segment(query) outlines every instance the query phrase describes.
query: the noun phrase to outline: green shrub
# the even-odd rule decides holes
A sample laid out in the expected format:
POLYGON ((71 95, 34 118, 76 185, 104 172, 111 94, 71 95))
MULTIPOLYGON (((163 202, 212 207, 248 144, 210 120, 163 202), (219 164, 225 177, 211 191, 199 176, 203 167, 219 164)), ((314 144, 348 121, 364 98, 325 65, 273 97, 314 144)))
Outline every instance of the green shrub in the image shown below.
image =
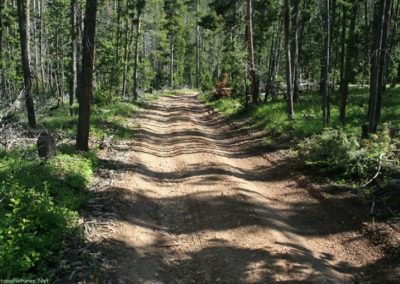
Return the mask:
POLYGON ((213 84, 211 76, 209 72, 202 72, 200 81, 201 89, 203 92, 207 92, 212 90, 213 88, 213 84))
MULTIPOLYGON (((85 193, 84 189, 88 183, 93 173, 92 170, 95 159, 91 157, 86 158, 76 154, 69 154, 59 153, 55 158, 51 159, 45 164, 38 166, 39 161, 31 158, 26 159, 19 151, 0 154, 1 159, 0 164, 0 180, 5 180, 10 176, 22 186, 27 187, 32 187, 41 190, 46 182, 50 195, 54 197, 54 201, 59 205, 65 206, 69 208, 76 209, 84 202, 85 193)), ((25 151, 33 151, 33 149, 25 151)))
POLYGON ((0 180, 4 181, 0 185, 0 279, 9 279, 14 277, 23 278, 31 278, 41 276, 51 278, 48 272, 50 268, 60 262, 63 252, 63 248, 72 237, 79 236, 77 210, 85 203, 88 193, 84 190, 93 174, 92 169, 97 159, 91 152, 78 155, 73 148, 64 145, 59 148, 59 154, 42 165, 35 155, 34 148, 20 149, 14 149, 9 152, 0 152, 0 180))
POLYGON ((298 156, 301 162, 306 166, 325 176, 338 177, 348 180, 364 180, 369 178, 375 174, 383 159, 390 155, 390 138, 387 128, 378 135, 371 136, 369 140, 360 141, 354 134, 347 133, 343 130, 328 129, 321 133, 306 139, 299 145, 298 156))
POLYGON ((35 275, 46 273, 47 266, 57 261, 64 243, 68 235, 72 234, 77 225, 77 213, 66 208, 55 205, 52 198, 49 193, 46 186, 40 190, 33 188, 24 187, 15 182, 9 180, 2 183, 0 187, 0 278, 5 279, 9 279, 13 277, 26 278, 31 278, 35 275))

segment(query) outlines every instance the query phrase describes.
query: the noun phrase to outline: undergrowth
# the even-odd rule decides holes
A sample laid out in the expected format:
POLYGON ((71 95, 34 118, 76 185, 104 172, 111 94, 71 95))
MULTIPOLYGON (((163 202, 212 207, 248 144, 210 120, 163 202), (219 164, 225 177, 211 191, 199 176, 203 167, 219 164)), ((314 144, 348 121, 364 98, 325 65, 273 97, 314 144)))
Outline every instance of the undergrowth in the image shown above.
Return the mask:
POLYGON ((360 139, 355 134, 347 132, 342 129, 326 129, 321 134, 317 134, 303 140, 298 146, 298 158, 301 163, 315 172, 321 175, 342 179, 348 181, 357 181, 365 183, 379 171, 383 171, 389 173, 393 168, 388 161, 395 157, 395 150, 391 142, 388 126, 386 126, 380 131, 378 135, 371 135, 370 139, 360 139))
POLYGON ((93 174, 93 168, 96 162, 96 158, 92 153, 84 154, 70 152, 70 146, 60 147, 60 153, 54 158, 45 163, 37 158, 34 147, 26 149, 14 149, 9 152, 0 152, 0 206, 0 279, 11 279, 15 277, 26 279, 41 277, 51 279, 69 241, 81 237, 82 231, 78 225, 78 209, 84 204, 88 194, 85 190, 93 174))
MULTIPOLYGON (((127 119, 133 116, 138 111, 139 107, 137 103, 119 101, 108 105, 95 105, 92 107, 91 124, 91 135, 92 139, 99 139, 104 135, 113 135, 115 139, 124 139, 133 137, 133 131, 126 126, 127 119)), ((40 123, 41 128, 45 129, 53 133, 66 137, 74 138, 76 134, 77 121, 78 117, 77 112, 77 107, 74 107, 76 115, 74 116, 70 116, 68 106, 61 106, 60 108, 50 113, 42 113, 40 119, 41 125, 40 123)))
POLYGON ((320 96, 315 92, 302 93, 301 102, 295 104, 295 120, 288 120, 286 113, 286 103, 283 99, 254 106, 246 106, 242 95, 216 100, 211 99, 212 93, 205 93, 200 96, 207 104, 223 114, 228 119, 246 119, 250 122, 246 127, 247 129, 264 128, 270 135, 264 140, 275 146, 282 135, 289 136, 292 142, 291 146, 295 149, 299 163, 320 176, 328 177, 336 182, 342 182, 359 186, 373 177, 379 169, 384 178, 399 176, 398 149, 399 134, 389 135, 389 128, 400 128, 400 112, 398 107, 400 103, 400 87, 389 89, 383 101, 382 112, 382 128, 377 135, 372 135, 370 139, 361 140, 361 125, 366 122, 366 114, 368 106, 368 89, 353 87, 350 91, 347 109, 346 125, 342 125, 339 119, 339 92, 332 93, 331 112, 331 121, 328 128, 323 128, 320 105, 320 96))
MULTIPOLYGON (((73 143, 75 137, 77 122, 77 106, 72 107, 76 116, 70 116, 70 107, 62 106, 50 112, 42 107, 38 113, 39 126, 36 131, 46 130, 64 141, 72 141, 58 146, 57 156, 45 161, 41 160, 37 157, 36 146, 18 143, 19 147, 14 147, 7 151, 0 149, 0 279, 32 279, 40 277, 52 280, 62 269, 61 260, 71 243, 82 242, 83 230, 78 224, 79 216, 78 211, 85 206, 89 197, 89 193, 86 189, 91 179, 98 160, 94 152, 77 152, 73 143)), ((119 101, 109 105, 94 105, 91 120, 91 141, 96 141, 104 135, 112 135, 114 139, 132 138, 134 131, 125 124, 139 109, 139 103, 119 101)))

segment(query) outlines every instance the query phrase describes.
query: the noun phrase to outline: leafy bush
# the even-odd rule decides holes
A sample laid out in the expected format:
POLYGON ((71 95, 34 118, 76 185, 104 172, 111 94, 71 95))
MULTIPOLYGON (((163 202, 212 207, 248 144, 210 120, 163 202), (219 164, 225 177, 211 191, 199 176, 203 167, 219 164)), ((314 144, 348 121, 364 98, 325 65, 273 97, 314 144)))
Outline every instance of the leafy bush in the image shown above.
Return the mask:
POLYGON ((204 92, 211 91, 211 90, 213 87, 212 79, 210 73, 208 72, 202 72, 201 74, 201 78, 200 82, 201 86, 201 90, 204 92))
POLYGON ((9 181, 1 183, 0 191, 0 278, 7 279, 14 277, 32 278, 33 274, 44 273, 48 265, 57 261, 59 255, 59 251, 63 246, 65 238, 73 232, 77 225, 77 213, 66 208, 55 205, 52 198, 49 193, 46 186, 40 190, 33 188, 24 187, 15 182, 9 181))
POLYGON ((299 145, 298 156, 301 162, 312 169, 323 175, 340 177, 346 179, 353 179, 364 180, 369 178, 375 174, 383 159, 389 155, 390 151, 390 138, 387 128, 378 135, 372 136, 370 140, 361 141, 353 134, 346 133, 344 130, 329 129, 319 134, 306 139, 299 145))
POLYGON ((31 278, 41 276, 51 278, 48 272, 52 266, 58 263, 65 245, 73 237, 79 236, 77 211, 84 203, 88 195, 84 190, 93 174, 92 169, 96 159, 91 152, 83 155, 76 155, 69 147, 65 146, 60 147, 58 156, 49 160, 44 164, 39 165, 40 161, 35 157, 34 148, 20 149, 14 149, 9 152, 0 152, 0 180, 4 181, 0 185, 0 279, 9 279, 14 277, 23 278, 31 278))

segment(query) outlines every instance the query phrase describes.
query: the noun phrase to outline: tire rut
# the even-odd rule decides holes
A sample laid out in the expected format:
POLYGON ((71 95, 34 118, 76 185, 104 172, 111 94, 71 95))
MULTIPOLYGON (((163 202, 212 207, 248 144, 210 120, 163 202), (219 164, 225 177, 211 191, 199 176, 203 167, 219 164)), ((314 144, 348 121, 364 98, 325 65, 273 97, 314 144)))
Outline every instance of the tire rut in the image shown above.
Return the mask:
POLYGON ((308 192, 303 188, 299 188, 293 181, 294 177, 282 162, 265 152, 261 155, 259 148, 260 137, 246 134, 226 123, 214 114, 197 99, 196 94, 190 93, 161 98, 138 117, 139 125, 135 141, 130 142, 123 156, 110 158, 123 167, 114 185, 120 196, 119 217, 120 229, 106 242, 109 246, 108 253, 114 257, 116 265, 104 275, 111 281, 129 283, 261 283, 283 281, 298 281, 331 283, 350 282, 352 269, 357 263, 344 262, 330 247, 339 245, 329 240, 326 235, 318 235, 318 223, 313 226, 315 233, 309 234, 302 230, 312 221, 300 219, 301 210, 297 207, 318 211, 322 209, 315 201, 307 197, 295 202, 284 201, 281 196, 308 192), (112 252, 113 247, 124 252, 120 256, 112 252))

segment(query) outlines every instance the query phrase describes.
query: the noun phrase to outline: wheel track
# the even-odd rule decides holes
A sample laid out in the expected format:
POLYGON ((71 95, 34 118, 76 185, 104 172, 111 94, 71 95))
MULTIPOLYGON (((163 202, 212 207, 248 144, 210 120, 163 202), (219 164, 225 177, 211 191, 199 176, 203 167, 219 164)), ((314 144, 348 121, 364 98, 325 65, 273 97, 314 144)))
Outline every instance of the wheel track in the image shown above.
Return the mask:
POLYGON ((252 136, 246 135, 217 118, 191 94, 162 98, 148 110, 140 115, 137 139, 130 144, 131 150, 127 151, 124 174, 116 184, 132 196, 126 200, 128 209, 121 213, 128 222, 124 222, 124 229, 116 234, 115 240, 126 244, 126 251, 140 252, 141 258, 132 253, 131 259, 119 258, 118 262, 120 266, 117 270, 129 283, 154 283, 159 280, 168 283, 260 283, 280 281, 298 281, 334 283, 348 281, 350 273, 340 266, 340 255, 333 255, 328 259, 322 258, 328 246, 336 245, 317 235, 308 237, 300 231, 303 224, 292 221, 291 204, 280 199, 280 192, 292 192, 293 182, 287 172, 270 172, 278 163, 266 153, 263 157, 247 151, 252 142, 252 136), (146 271, 146 262, 154 266, 146 271), (131 269, 139 263, 140 270, 131 269), (156 209, 156 219, 151 211, 156 209), (143 207, 138 215, 138 207, 143 207), (135 238, 140 241, 130 241, 135 238))

